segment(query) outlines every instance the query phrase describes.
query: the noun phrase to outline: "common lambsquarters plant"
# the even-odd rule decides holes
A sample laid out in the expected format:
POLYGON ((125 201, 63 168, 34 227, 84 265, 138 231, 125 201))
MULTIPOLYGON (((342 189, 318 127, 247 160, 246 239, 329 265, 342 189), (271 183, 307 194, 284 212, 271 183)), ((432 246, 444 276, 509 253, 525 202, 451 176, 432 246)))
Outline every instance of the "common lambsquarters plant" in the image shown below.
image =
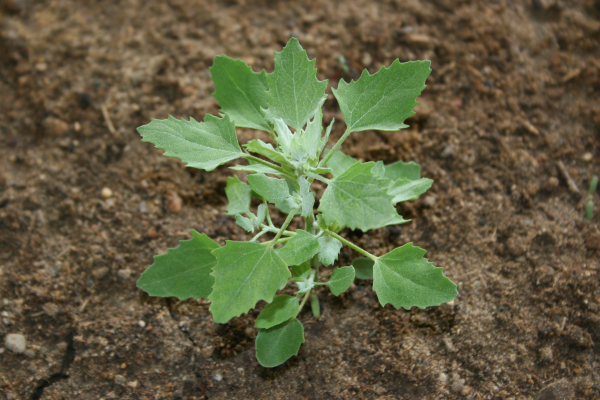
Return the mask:
POLYGON ((347 290, 355 279, 373 279, 373 288, 381 304, 404 308, 436 306, 453 299, 457 294, 456 285, 423 256, 426 251, 409 243, 378 257, 345 239, 340 233, 344 228, 367 230, 408 222, 396 210, 396 203, 415 199, 431 187, 433 180, 420 177, 420 165, 412 163, 361 162, 342 153, 340 147, 351 133, 372 130, 394 131, 407 127, 403 121, 411 115, 430 72, 430 61, 395 62, 372 75, 365 70, 357 81, 349 83, 342 81, 333 93, 339 103, 347 130, 331 149, 326 149, 333 122, 323 130, 321 108, 326 98, 327 82, 317 80, 314 60, 310 61, 296 38, 292 38, 280 53, 275 54, 274 73, 256 73, 242 61, 218 55, 210 71, 216 89, 214 95, 221 109, 221 117, 207 115, 204 121, 174 119, 156 120, 137 129, 144 139, 165 151, 165 155, 179 158, 189 166, 209 171, 232 160, 243 158, 248 164, 232 166, 232 170, 248 172, 247 183, 235 176, 227 178, 226 194, 229 201, 227 211, 243 229, 256 235, 249 241, 227 241, 223 247, 205 235, 191 230, 192 239, 180 241, 180 246, 156 257, 153 263, 138 280, 137 286, 152 296, 209 299, 214 320, 222 324, 252 309, 261 299, 268 303, 257 318, 256 356, 261 366, 272 367, 279 365, 298 352, 304 340, 304 329, 297 316, 309 298, 315 318, 319 316, 320 308, 314 289, 325 285, 336 296, 347 290), (241 146, 236 135, 237 126, 265 131, 271 136, 274 145, 256 138, 241 146), (335 267, 331 274, 322 273, 321 267, 333 266, 343 245, 364 256, 353 260, 351 265, 335 267), (326 185, 315 212, 314 180, 326 185), (280 226, 275 226, 270 214, 276 210, 288 216, 280 226), (296 295, 276 294, 291 281, 295 283, 296 295), (302 222, 302 228, 289 229, 293 221, 302 222), (253 196, 261 203, 255 208, 250 205, 253 196))

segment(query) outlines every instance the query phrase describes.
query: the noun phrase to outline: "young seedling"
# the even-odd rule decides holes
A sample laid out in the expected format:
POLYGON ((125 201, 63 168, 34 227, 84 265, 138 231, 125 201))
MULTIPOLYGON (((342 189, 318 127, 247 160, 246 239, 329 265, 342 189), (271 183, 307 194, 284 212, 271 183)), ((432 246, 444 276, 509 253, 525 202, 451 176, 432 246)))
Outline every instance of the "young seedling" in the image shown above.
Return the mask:
POLYGON ((191 239, 180 242, 180 246, 158 256, 138 280, 137 286, 152 296, 209 299, 214 320, 218 323, 225 323, 255 307, 261 299, 268 303, 257 319, 256 357, 261 365, 274 368, 296 354, 304 340, 304 329, 297 317, 309 298, 314 317, 319 318, 320 306, 315 291, 318 286, 327 286, 336 297, 346 291, 355 279, 373 279, 373 287, 382 306, 390 303, 396 308, 437 306, 454 299, 457 294, 456 285, 423 256, 426 251, 409 243, 378 257, 345 239, 340 233, 344 228, 367 230, 409 222, 397 214, 396 203, 415 199, 431 187, 433 180, 420 177, 420 165, 412 163, 361 162, 341 152, 340 147, 351 133, 372 130, 395 131, 406 127, 404 120, 414 114, 413 109, 430 73, 430 61, 395 62, 372 75, 365 70, 357 81, 349 83, 342 81, 333 93, 339 103, 347 130, 331 149, 325 149, 334 121, 323 130, 321 108, 326 98, 327 82, 317 80, 314 60, 310 61, 296 38, 292 38, 280 53, 275 53, 274 73, 254 72, 243 61, 217 55, 210 70, 215 87, 215 97, 221 109, 221 117, 207 115, 204 121, 174 119, 156 120, 138 128, 143 140, 165 150, 165 155, 179 158, 189 166, 209 171, 236 158, 245 158, 249 164, 232 166, 232 170, 248 172, 247 183, 234 176, 227 179, 226 195, 229 201, 227 211, 245 231, 256 234, 250 241, 227 241, 223 247, 208 237, 193 230, 191 239), (344 245, 363 255, 350 265, 335 267, 331 274, 321 274, 321 267, 332 267, 344 245), (268 132, 275 145, 255 138, 240 147, 236 134, 236 126, 268 132), (316 180, 327 185, 315 214, 315 194, 311 185, 316 180), (291 279, 297 289, 295 296, 277 294, 291 279), (270 214, 276 210, 288 216, 279 227, 274 224, 270 214), (261 203, 256 209, 250 205, 253 196, 261 203), (302 228, 288 229, 293 222, 302 222, 302 228))

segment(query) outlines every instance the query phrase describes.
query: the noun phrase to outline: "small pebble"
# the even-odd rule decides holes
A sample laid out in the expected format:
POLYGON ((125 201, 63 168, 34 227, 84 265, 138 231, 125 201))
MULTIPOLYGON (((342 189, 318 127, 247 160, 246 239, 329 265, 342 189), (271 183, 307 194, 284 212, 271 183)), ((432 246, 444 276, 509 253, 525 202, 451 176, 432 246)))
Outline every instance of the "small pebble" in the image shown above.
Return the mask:
POLYGON ((132 388, 136 388, 138 385, 138 381, 132 381, 128 383, 127 382, 127 386, 131 387, 132 388))
POLYGON ((450 338, 445 338, 442 340, 448 352, 455 352, 456 350, 450 338))
POLYGON ((540 360, 543 362, 551 362, 553 359, 553 353, 551 348, 549 347, 544 347, 540 349, 540 360))
POLYGON ((213 375, 213 379, 218 382, 220 382, 223 378, 222 374, 218 372, 217 372, 213 375))
POLYGON ((438 379, 439 381, 443 383, 447 383, 448 381, 448 376, 444 373, 440 373, 438 379))
POLYGON ((459 393, 464 389, 465 385, 465 380, 460 378, 457 374, 453 374, 453 381, 450 388, 452 392, 457 393, 459 393))
POLYGON ((564 378, 546 387, 539 392, 538 400, 569 400, 575 398, 575 392, 572 384, 565 378, 564 378))
POLYGON ((364 67, 366 67, 370 66, 373 60, 371 55, 367 52, 366 51, 363 55, 362 60, 361 60, 364 67))
POLYGON ((52 117, 47 117, 42 123, 43 129, 44 127, 45 132, 52 136, 62 136, 67 133, 69 129, 69 125, 65 122, 59 119, 52 117))
POLYGON ((435 197, 431 196, 426 196, 423 201, 423 205, 428 208, 430 208, 434 206, 436 201, 435 197))
POLYGON ((92 275, 97 279, 99 280, 104 278, 105 277, 106 277, 109 272, 109 268, 104 266, 105 267, 100 267, 95 269, 92 271, 92 275))
POLYGON ((106 198, 106 199, 110 198, 113 194, 112 190, 110 188, 106 187, 104 187, 101 192, 102 197, 106 198))
POLYGON ((582 156, 582 160, 587 162, 591 161, 593 157, 592 153, 588 152, 586 153, 582 156))
POLYGON ((146 326, 146 322, 142 320, 140 320, 139 322, 138 320, 138 325, 142 328, 144 328, 146 326))
POLYGON ((26 340, 24 335, 20 334, 8 334, 5 339, 5 345, 6 349, 18 354, 24 353, 26 349, 26 340))
POLYGON ((213 355, 214 351, 214 347, 212 346, 206 346, 208 347, 204 347, 201 351, 201 353, 204 358, 209 358, 213 355))
POLYGON ((449 145, 445 147, 442 152, 441 155, 442 158, 449 158, 453 156, 454 156, 455 150, 454 146, 453 145, 449 145))
POLYGON ((120 279, 125 280, 129 279, 132 273, 133 272, 129 269, 128 268, 124 269, 121 269, 117 271, 117 274, 120 279))
POLYGON ((31 349, 29 349, 24 352, 24 354, 29 358, 34 358, 35 356, 35 351, 31 349))
POLYGON ((181 211, 182 205, 182 200, 180 196, 175 192, 171 190, 168 190, 166 194, 166 206, 168 210, 175 213, 179 213, 181 211))
POLYGON ((557 177, 551 177, 545 182, 544 186, 544 190, 548 192, 553 192, 559 185, 559 181, 557 177))
POLYGON ((121 375, 115 375, 114 380, 115 383, 119 385, 125 385, 126 381, 125 377, 121 375))

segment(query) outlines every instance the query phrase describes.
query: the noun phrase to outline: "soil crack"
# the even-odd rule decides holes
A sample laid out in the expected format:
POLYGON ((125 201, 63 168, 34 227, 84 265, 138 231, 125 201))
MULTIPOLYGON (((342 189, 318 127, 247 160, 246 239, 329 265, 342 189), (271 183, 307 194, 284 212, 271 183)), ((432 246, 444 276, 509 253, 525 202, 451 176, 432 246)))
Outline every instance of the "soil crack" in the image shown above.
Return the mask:
POLYGON ((69 377, 68 371, 75 358, 76 350, 75 352, 74 341, 75 331, 72 331, 66 336, 67 346, 59 372, 53 374, 46 378, 42 379, 34 390, 29 400, 40 400, 45 389, 46 388, 61 380, 66 379, 69 377))

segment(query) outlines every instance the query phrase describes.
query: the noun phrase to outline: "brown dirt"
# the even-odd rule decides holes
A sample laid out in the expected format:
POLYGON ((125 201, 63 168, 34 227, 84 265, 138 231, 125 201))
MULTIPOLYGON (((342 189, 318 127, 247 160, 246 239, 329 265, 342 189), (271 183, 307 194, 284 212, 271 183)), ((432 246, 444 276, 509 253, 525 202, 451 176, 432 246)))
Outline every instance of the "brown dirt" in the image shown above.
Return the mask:
MULTIPOLYGON (((535 399, 543 388, 566 377, 578 398, 599 399, 600 352, 600 211, 588 222, 584 216, 584 197, 570 189, 560 163, 583 194, 600 168, 600 2, 596 0, 503 0, 492 2, 469 0, 287 2, 242 0, 221 2, 182 0, 29 1, 1 0, 0 5, 0 336, 18 332, 27 336, 27 354, 0 353, 0 393, 8 399, 255 399, 413 399, 418 398, 535 399), (136 279, 157 254, 187 237, 191 227, 220 241, 246 237, 229 217, 224 217, 226 166, 210 173, 187 168, 142 141, 134 129, 152 118, 203 116, 217 111, 208 70, 214 56, 223 53, 244 59, 256 69, 273 69, 273 56, 294 34, 319 66, 319 77, 336 86, 341 73, 337 57, 344 54, 354 73, 365 67, 373 72, 395 60, 431 59, 433 71, 410 128, 401 132, 368 132, 352 135, 343 149, 364 160, 416 160, 423 165, 424 175, 434 179, 433 204, 418 200, 399 209, 412 223, 366 233, 343 233, 378 255, 409 241, 429 250, 427 256, 460 286, 456 302, 425 310, 398 311, 378 304, 370 282, 358 282, 339 299, 324 290, 319 293, 324 316, 315 322, 306 310, 300 317, 306 328, 306 342, 297 356, 276 369, 262 369, 254 359, 254 311, 223 326, 213 323, 206 302, 148 299, 135 288, 136 279), (113 192, 107 199, 101 195, 105 186, 113 192)), ((342 120, 333 96, 329 96, 324 119, 342 120)), ((245 130, 239 133, 242 143, 258 133, 245 130)), ((344 250, 340 261, 347 264, 354 255, 344 250)), ((340 136, 344 124, 335 126, 332 140, 340 136)))

